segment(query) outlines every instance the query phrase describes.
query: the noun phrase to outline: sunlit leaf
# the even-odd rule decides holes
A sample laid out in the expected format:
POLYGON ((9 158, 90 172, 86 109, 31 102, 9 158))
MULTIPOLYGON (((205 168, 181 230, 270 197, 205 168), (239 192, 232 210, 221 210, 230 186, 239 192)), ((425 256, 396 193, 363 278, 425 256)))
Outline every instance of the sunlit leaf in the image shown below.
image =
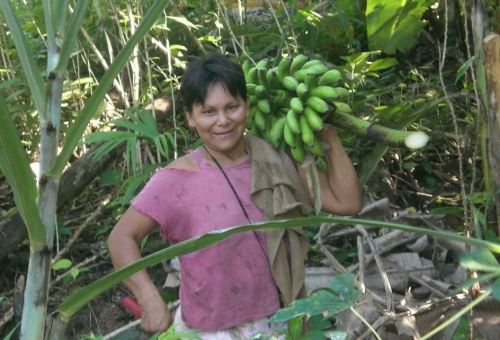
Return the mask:
POLYGON ((72 262, 70 260, 66 259, 61 259, 52 265, 52 269, 55 270, 67 269, 71 267, 72 266, 72 262))
POLYGON ((462 255, 459 260, 460 265, 465 268, 470 270, 477 271, 485 271, 489 272, 494 271, 498 271, 500 274, 500 267, 496 259, 493 254, 488 250, 483 248, 479 248, 474 250, 467 254, 462 255))
POLYGON ((377 71, 384 70, 390 68, 399 64, 399 62, 394 58, 382 58, 384 59, 379 59, 370 64, 368 68, 368 71, 377 71))
POLYGON ((298 316, 308 316, 320 314, 327 315, 333 315, 350 307, 351 304, 337 296, 333 291, 326 289, 319 289, 312 292, 309 297, 293 301, 291 306, 277 311, 270 319, 271 322, 285 322, 298 316))
POLYGON ((370 50, 381 50, 388 54, 395 54, 397 50, 402 52, 407 50, 411 47, 425 25, 422 19, 422 15, 427 9, 429 0, 367 0, 366 15, 367 31, 370 50))

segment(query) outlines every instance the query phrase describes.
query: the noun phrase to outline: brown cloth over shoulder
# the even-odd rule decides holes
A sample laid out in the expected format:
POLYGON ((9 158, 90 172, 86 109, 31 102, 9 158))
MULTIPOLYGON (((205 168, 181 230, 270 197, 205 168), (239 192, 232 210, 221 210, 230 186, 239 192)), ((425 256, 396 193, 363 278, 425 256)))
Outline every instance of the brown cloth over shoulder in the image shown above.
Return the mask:
MULTIPOLYGON (((254 136, 245 135, 246 150, 252 160, 251 199, 262 210, 266 220, 276 220, 303 217, 310 213, 313 209, 308 199, 294 165, 289 156, 285 153, 275 149, 270 143, 254 136)), ((266 231, 267 235, 267 245, 273 277, 280 291, 285 306, 289 306, 295 299, 308 297, 305 286, 305 262, 309 245, 309 240, 301 227, 266 231), (285 245, 285 239, 288 239, 290 246, 290 264, 289 262, 285 245)))

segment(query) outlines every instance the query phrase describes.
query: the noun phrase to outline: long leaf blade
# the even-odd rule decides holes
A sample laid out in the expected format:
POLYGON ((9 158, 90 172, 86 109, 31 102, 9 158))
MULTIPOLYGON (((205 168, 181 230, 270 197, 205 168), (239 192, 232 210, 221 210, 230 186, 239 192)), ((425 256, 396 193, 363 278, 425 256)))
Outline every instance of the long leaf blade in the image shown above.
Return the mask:
POLYGON ((7 23, 17 51, 21 63, 23 67, 30 90, 36 107, 39 112, 43 112, 45 108, 45 100, 46 86, 35 61, 33 55, 31 48, 26 38, 21 25, 9 1, 7 0, 2 0, 0 3, 0 8, 4 14, 4 18, 7 23))
POLYGON ((36 201, 38 195, 36 182, 30 168, 29 162, 6 103, 2 95, 0 95, 0 165, 13 191, 16 205, 27 227, 30 240, 30 245, 33 247, 46 244, 46 229, 40 218, 36 201))
POLYGON ((266 230, 319 225, 323 223, 335 223, 353 225, 357 224, 374 226, 380 228, 384 227, 423 234, 453 240, 474 246, 486 248, 496 253, 500 253, 500 245, 474 238, 469 238, 451 233, 411 226, 402 224, 353 218, 339 217, 312 216, 287 220, 281 220, 238 226, 212 232, 190 239, 149 255, 98 280, 76 291, 63 301, 56 310, 68 320, 81 308, 98 296, 119 283, 126 278, 140 270, 159 263, 164 260, 188 254, 205 248, 222 241, 235 234, 255 230, 266 230))
POLYGON ((65 73, 77 36, 86 13, 88 7, 90 3, 90 0, 79 0, 72 14, 69 19, 65 29, 65 33, 60 52, 59 62, 55 68, 54 72, 65 73))

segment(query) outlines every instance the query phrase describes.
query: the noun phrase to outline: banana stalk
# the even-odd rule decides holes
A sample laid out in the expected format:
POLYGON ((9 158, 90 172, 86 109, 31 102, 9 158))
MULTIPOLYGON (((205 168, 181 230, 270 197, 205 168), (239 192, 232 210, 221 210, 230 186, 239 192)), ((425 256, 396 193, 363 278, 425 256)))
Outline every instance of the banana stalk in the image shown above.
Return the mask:
POLYGON ((429 137, 425 133, 418 131, 405 131, 397 130, 382 126, 356 117, 350 114, 339 112, 338 111, 333 113, 327 118, 326 122, 343 129, 352 132, 361 137, 379 143, 389 146, 400 148, 406 147, 412 149, 419 149, 426 145, 429 137))

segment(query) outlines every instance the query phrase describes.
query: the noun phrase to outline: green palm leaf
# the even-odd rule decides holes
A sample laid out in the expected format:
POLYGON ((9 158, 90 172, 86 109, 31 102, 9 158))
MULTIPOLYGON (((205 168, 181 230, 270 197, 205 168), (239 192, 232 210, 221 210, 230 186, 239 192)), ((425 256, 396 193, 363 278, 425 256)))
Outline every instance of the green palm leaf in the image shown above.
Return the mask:
POLYGON ((397 50, 402 51, 406 51, 412 46, 425 24, 422 20, 422 15, 430 3, 430 0, 367 0, 366 14, 367 30, 370 50, 381 50, 388 54, 395 54, 397 50))

